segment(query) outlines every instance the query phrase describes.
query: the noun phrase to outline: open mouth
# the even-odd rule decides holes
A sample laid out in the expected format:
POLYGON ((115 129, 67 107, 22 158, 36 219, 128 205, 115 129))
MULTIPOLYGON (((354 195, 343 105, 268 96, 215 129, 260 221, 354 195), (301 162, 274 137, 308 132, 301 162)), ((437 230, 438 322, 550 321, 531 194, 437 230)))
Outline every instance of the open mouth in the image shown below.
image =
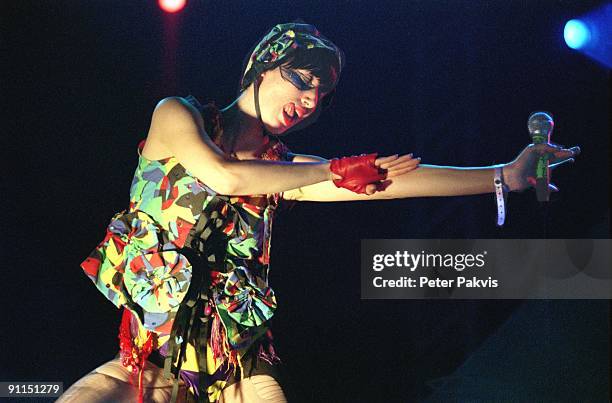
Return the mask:
POLYGON ((285 125, 288 125, 292 123, 299 118, 299 117, 294 104, 292 103, 288 103, 283 109, 283 116, 285 125))

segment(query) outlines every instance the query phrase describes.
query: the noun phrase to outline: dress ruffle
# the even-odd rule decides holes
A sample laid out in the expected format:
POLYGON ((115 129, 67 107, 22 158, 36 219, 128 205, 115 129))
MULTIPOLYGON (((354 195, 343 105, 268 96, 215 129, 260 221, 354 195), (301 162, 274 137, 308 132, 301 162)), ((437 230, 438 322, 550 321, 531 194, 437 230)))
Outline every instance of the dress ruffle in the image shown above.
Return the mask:
POLYGON ((228 316, 238 323, 244 326, 260 326, 274 315, 277 306, 275 296, 272 288, 263 283, 259 277, 255 276, 247 269, 239 266, 230 272, 226 278, 225 285, 223 292, 216 295, 215 302, 218 308, 224 310, 228 316))
POLYGON ((144 327, 148 330, 165 333, 163 326, 173 317, 169 313, 177 310, 189 287, 192 275, 192 268, 187 258, 176 251, 170 250, 163 251, 160 242, 163 230, 150 216, 141 211, 122 212, 115 215, 107 228, 106 237, 81 265, 89 277, 103 294, 118 307, 124 305, 129 298, 144 309, 144 327))

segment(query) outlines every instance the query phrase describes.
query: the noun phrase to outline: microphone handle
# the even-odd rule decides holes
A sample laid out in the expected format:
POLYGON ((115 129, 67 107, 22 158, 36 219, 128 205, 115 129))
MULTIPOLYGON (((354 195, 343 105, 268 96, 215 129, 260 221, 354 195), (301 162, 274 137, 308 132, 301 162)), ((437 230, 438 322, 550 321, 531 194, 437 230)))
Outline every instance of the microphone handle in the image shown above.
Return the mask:
MULTIPOLYGON (((548 202, 550 194, 549 186, 550 180, 550 172, 548 155, 546 154, 539 157, 537 162, 536 171, 536 184, 535 188, 536 190, 537 200, 541 202, 548 202)), ((546 142, 550 142, 550 134, 547 139, 546 136, 538 135, 534 135, 533 140, 534 144, 538 144, 546 142)))

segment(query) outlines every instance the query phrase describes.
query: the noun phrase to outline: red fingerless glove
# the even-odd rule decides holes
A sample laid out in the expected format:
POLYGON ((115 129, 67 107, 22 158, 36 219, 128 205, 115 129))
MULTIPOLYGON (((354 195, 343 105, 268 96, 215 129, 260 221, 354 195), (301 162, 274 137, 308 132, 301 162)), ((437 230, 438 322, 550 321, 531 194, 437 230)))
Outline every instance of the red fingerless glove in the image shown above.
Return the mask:
POLYGON ((345 188, 359 194, 366 194, 366 185, 380 181, 386 178, 386 174, 381 172, 375 164, 377 153, 365 155, 348 157, 344 157, 340 159, 335 158, 331 160, 330 169, 333 173, 343 177, 342 178, 333 180, 334 184, 338 187, 345 188))

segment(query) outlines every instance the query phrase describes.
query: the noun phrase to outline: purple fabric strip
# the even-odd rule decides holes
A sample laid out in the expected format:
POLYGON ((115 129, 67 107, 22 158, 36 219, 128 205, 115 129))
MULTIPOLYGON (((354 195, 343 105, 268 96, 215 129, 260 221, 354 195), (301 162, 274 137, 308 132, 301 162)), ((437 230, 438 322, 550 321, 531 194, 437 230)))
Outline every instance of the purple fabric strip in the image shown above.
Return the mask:
POLYGON ((180 376, 189 387, 192 387, 192 390, 196 392, 194 393, 199 396, 198 384, 199 380, 199 373, 197 372, 185 370, 180 370, 179 375, 180 373, 180 376))

